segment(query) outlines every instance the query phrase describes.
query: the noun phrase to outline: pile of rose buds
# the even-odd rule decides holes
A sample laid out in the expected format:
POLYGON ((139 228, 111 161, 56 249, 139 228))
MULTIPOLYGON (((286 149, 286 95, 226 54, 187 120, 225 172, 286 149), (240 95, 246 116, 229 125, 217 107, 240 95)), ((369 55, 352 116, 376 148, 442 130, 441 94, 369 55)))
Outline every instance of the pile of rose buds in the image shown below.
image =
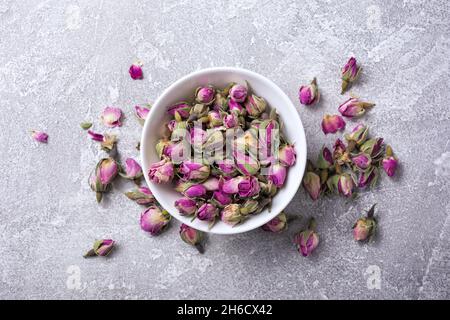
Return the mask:
POLYGON ((160 140, 155 147, 160 158, 158 162, 151 164, 148 174, 151 181, 158 184, 172 182, 176 191, 183 196, 174 203, 182 216, 191 216, 207 223, 211 228, 218 219, 229 225, 234 226, 243 222, 253 214, 259 213, 270 204, 272 199, 285 182, 288 168, 296 162, 295 148, 287 142, 281 131, 281 123, 274 109, 270 110, 263 98, 249 92, 247 85, 231 83, 225 89, 219 89, 209 85, 195 89, 193 103, 183 101, 170 106, 167 111, 171 118, 167 125, 167 135, 160 140))
MULTIPOLYGON (((331 151, 326 145, 321 150, 316 162, 308 160, 307 169, 303 179, 303 186, 313 200, 317 200, 321 194, 338 193, 346 197, 351 197, 357 190, 375 186, 377 184, 381 169, 385 171, 388 176, 392 177, 395 173, 398 162, 390 146, 384 144, 383 138, 370 138, 368 126, 360 123, 342 137, 345 141, 337 138, 331 151)), ((350 118, 361 117, 369 109, 376 105, 352 96, 338 107, 339 115, 324 115, 321 125, 324 134, 333 134, 346 129, 346 123, 343 117, 350 118)), ((342 70, 342 95, 356 81, 361 71, 356 60, 352 56, 342 70)), ((319 92, 315 78, 310 85, 300 87, 299 94, 299 99, 302 104, 307 105, 314 104, 318 100, 319 92)))

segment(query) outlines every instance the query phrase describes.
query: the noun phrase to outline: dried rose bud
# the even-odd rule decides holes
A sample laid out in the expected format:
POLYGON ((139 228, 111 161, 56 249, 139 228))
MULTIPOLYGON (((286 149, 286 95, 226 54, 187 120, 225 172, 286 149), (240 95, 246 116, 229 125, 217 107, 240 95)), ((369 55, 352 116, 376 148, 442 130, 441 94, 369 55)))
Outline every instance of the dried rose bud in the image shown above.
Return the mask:
POLYGON ((225 111, 227 107, 227 98, 223 95, 221 93, 217 92, 214 99, 213 106, 213 110, 220 112, 225 111))
POLYGON ((222 131, 220 130, 208 130, 206 140, 204 144, 204 148, 207 154, 213 151, 218 149, 223 150, 224 140, 224 136, 222 131))
POLYGON ((153 236, 160 234, 168 225, 171 219, 170 214, 165 210, 163 210, 156 206, 152 205, 144 211, 142 213, 140 219, 140 223, 141 229, 149 233, 153 236))
POLYGON ((238 194, 240 197, 245 198, 254 196, 258 194, 260 190, 259 182, 258 182, 257 178, 250 176, 246 176, 244 177, 240 176, 238 177, 232 178, 224 182, 222 187, 222 191, 229 194, 238 194))
POLYGON ((351 97, 353 98, 350 98, 338 107, 338 111, 342 114, 341 115, 349 118, 358 117, 362 115, 366 112, 366 109, 375 106, 375 104, 374 103, 366 102, 362 101, 357 98, 351 97))
POLYGON ((232 203, 232 199, 230 195, 222 191, 214 191, 211 200, 211 202, 217 206, 217 207, 222 208, 232 203))
POLYGON ((269 170, 269 174, 268 178, 277 188, 281 188, 284 184, 286 178, 287 172, 287 171, 286 167, 285 167, 280 164, 274 164, 270 166, 269 170))
POLYGON ((117 138, 116 135, 110 134, 105 133, 103 141, 101 143, 101 149, 107 152, 108 152, 112 151, 115 147, 117 142, 117 138))
POLYGON ((129 69, 129 73, 132 79, 135 80, 139 79, 143 79, 143 77, 142 64, 138 62, 132 64, 129 69))
POLYGON ((83 130, 87 130, 91 128, 92 127, 92 123, 90 122, 82 122, 80 125, 80 126, 83 130))
POLYGON ((241 206, 240 211, 242 215, 246 215, 254 213, 259 209, 260 201, 262 199, 255 200, 257 199, 247 199, 241 206))
POLYGON ((349 174, 345 173, 339 175, 339 178, 337 182, 337 188, 338 192, 347 197, 353 196, 352 195, 352 193, 355 186, 352 178, 349 174))
POLYGON ((234 226, 244 221, 247 217, 247 215, 245 215, 241 214, 240 209, 240 205, 238 204, 230 204, 226 206, 225 206, 221 212, 220 219, 225 223, 234 226))
POLYGON ((244 105, 248 115, 253 118, 255 118, 261 115, 265 110, 267 106, 267 104, 265 100, 261 97, 259 97, 253 94, 254 95, 248 96, 248 97, 244 105))
POLYGON ((223 161, 218 163, 217 165, 219 173, 225 177, 232 177, 236 175, 237 174, 237 170, 233 160, 225 160, 223 161))
POLYGON ((214 205, 210 203, 206 203, 202 205, 201 205, 197 212, 197 217, 199 220, 206 221, 213 223, 214 223, 215 220, 218 214, 218 208, 214 205))
POLYGON ((176 190, 180 192, 185 196, 191 198, 196 198, 204 196, 207 192, 207 191, 204 185, 200 184, 194 184, 190 182, 186 182, 188 183, 182 183, 178 186, 177 186, 176 190))
POLYGON ((358 179, 358 187, 360 188, 364 188, 368 186, 373 187, 375 186, 378 180, 379 175, 379 171, 376 167, 372 166, 368 170, 364 171, 361 172, 358 179))
POLYGON ((122 112, 120 108, 112 107, 106 107, 103 112, 101 116, 101 119, 104 125, 111 128, 117 127, 122 125, 121 120, 120 122, 122 116, 122 112))
POLYGON ((149 188, 142 186, 130 191, 125 193, 126 196, 131 200, 135 201, 137 204, 142 205, 148 205, 154 203, 155 199, 152 193, 149 188))
POLYGON ((175 129, 177 122, 176 120, 169 120, 171 121, 167 122, 167 125, 166 125, 169 131, 169 132, 173 132, 175 129))
POLYGON ((179 171, 183 176, 182 177, 183 180, 191 180, 202 181, 206 179, 210 174, 210 169, 209 165, 198 163, 188 160, 182 163, 180 168, 179 171))
POLYGON ((309 223, 308 229, 307 229, 295 235, 294 240, 294 244, 296 244, 298 251, 305 257, 309 256, 315 249, 319 243, 319 237, 315 230, 315 221, 312 217, 309 223))
POLYGON ((353 128, 350 134, 345 134, 345 138, 350 144, 350 142, 354 142, 358 146, 362 144, 366 141, 368 133, 368 127, 362 124, 359 124, 353 128))
POLYGON ((188 119, 189 122, 196 121, 200 121, 198 122, 204 123, 208 121, 208 118, 209 106, 205 104, 195 104, 192 108, 190 112, 190 115, 188 119))
POLYGON ((110 239, 100 239, 102 240, 97 240, 94 242, 93 249, 89 250, 84 256, 85 258, 89 257, 98 256, 103 256, 105 257, 109 255, 113 249, 116 242, 110 239))
POLYGON ((239 152, 235 152, 234 155, 237 170, 244 175, 256 175, 260 168, 260 164, 259 163, 253 156, 244 154, 244 153, 239 152))
POLYGON ((95 168, 91 173, 89 180, 89 184, 91 188, 96 194, 98 203, 102 198, 102 194, 107 191, 107 189, 110 184, 116 176, 118 172, 118 165, 113 158, 102 158, 97 164, 95 168))
POLYGON ((299 99, 301 104, 306 105, 311 105, 315 103, 319 100, 320 95, 319 94, 316 78, 314 78, 312 82, 308 85, 304 86, 301 86, 299 90, 299 99))
POLYGON ((368 140, 360 146, 360 151, 369 155, 373 158, 375 158, 381 154, 382 150, 383 142, 383 138, 374 138, 368 140))
POLYGON ((166 183, 172 180, 172 179, 174 175, 174 169, 173 164, 169 158, 165 157, 162 157, 164 158, 160 161, 156 163, 150 165, 150 168, 148 174, 151 181, 158 184, 162 183, 166 183))
POLYGON ((372 161, 371 157, 368 155, 364 153, 361 153, 351 157, 352 163, 359 169, 364 171, 365 170, 371 165, 372 161))
POLYGON ((196 101, 202 104, 209 104, 213 102, 214 101, 215 93, 215 89, 211 87, 207 86, 209 87, 201 87, 197 88, 195 95, 196 99, 196 101))
POLYGON ((278 122, 274 119, 268 119, 261 122, 258 129, 259 135, 259 142, 260 154, 267 157, 271 155, 271 149, 273 144, 276 143, 279 136, 279 132, 280 126, 278 122))
POLYGON ((394 176, 397 168, 398 162, 397 158, 393 155, 392 147, 388 146, 386 148, 386 154, 383 160, 382 161, 382 166, 387 175, 390 177, 394 176))
POLYGON ((248 91, 246 86, 238 84, 236 84, 232 86, 229 92, 229 95, 232 100, 237 102, 240 103, 244 102, 247 96, 247 91, 248 91))
POLYGON ((219 179, 215 177, 211 177, 202 183, 202 184, 208 192, 209 191, 216 191, 220 189, 220 187, 221 183, 219 179))
POLYGON ((361 70, 361 69, 357 64, 357 60, 353 57, 351 57, 345 65, 343 69, 342 70, 342 87, 341 94, 343 94, 347 89, 349 85, 357 79, 361 70))
POLYGON ((269 181, 266 183, 260 181, 259 184, 260 184, 261 194, 268 197, 272 198, 276 194, 278 190, 276 186, 271 182, 273 181, 269 181))
POLYGON ((182 224, 179 231, 181 239, 186 243, 190 245, 195 246, 199 252, 199 253, 203 253, 204 251, 202 244, 204 233, 189 226, 185 224, 182 224))
POLYGON ((43 143, 47 143, 48 139, 48 135, 44 132, 35 130, 32 130, 31 133, 32 137, 35 141, 43 143))
POLYGON ((294 147, 295 146, 286 144, 279 149, 279 159, 282 165, 289 167, 294 165, 296 161, 296 152, 294 147))
POLYGON ((323 118, 321 126, 322 126, 322 130, 324 134, 335 133, 338 131, 345 129, 346 124, 342 117, 338 115, 333 115, 326 114, 323 118))
POLYGON ((223 120, 223 124, 224 124, 226 128, 233 128, 238 126, 239 124, 239 117, 236 113, 226 114, 223 120))
POLYGON ((222 125, 223 123, 223 121, 221 113, 218 111, 213 111, 215 110, 208 112, 208 123, 209 127, 217 127, 222 125))
POLYGON ((131 158, 127 158, 125 162, 125 166, 123 168, 123 172, 119 172, 120 176, 126 179, 135 180, 136 180, 140 179, 143 175, 142 169, 140 165, 135 160, 131 158))
POLYGON ((200 148, 201 148, 206 141, 208 135, 206 131, 198 127, 192 127, 190 131, 190 144, 195 147, 200 148))
POLYGON ((172 158, 171 155, 171 149, 169 153, 169 150, 172 146, 173 148, 174 143, 173 143, 169 140, 165 138, 158 140, 157 145, 156 143, 155 149, 157 153, 159 158, 160 158, 164 155, 170 158, 172 158))
POLYGON ((135 114, 139 122, 143 125, 150 111, 150 109, 145 107, 143 107, 136 105, 135 108, 135 114))
POLYGON ((187 102, 179 102, 175 104, 168 108, 168 113, 173 116, 174 116, 174 118, 177 113, 182 119, 186 119, 189 118, 190 112, 192 108, 187 102))
POLYGON ((281 213, 271 220, 262 226, 262 230, 275 233, 279 233, 287 229, 287 218, 284 212, 281 212, 281 213))
POLYGON ((179 211, 180 215, 193 215, 197 210, 197 203, 195 200, 187 198, 182 198, 175 201, 175 206, 179 211))
POLYGON ((375 203, 371 208, 367 214, 367 217, 363 217, 358 219, 354 225, 353 228, 353 236, 356 241, 364 241, 371 238, 374 234, 376 230, 377 226, 377 222, 375 218, 372 216, 374 215, 375 203))
POLYGON ((228 102, 228 105, 230 113, 233 113, 239 116, 245 116, 247 111, 246 110, 241 104, 235 101, 230 99, 228 102))
POLYGON ((334 162, 333 157, 331 152, 326 146, 322 147, 321 151, 318 156, 317 163, 317 168, 322 169, 327 169, 334 165, 334 162))
POLYGON ((319 198, 321 191, 321 180, 319 176, 315 173, 311 171, 307 171, 309 172, 306 172, 304 177, 303 180, 303 186, 310 196, 312 200, 316 200, 319 198))

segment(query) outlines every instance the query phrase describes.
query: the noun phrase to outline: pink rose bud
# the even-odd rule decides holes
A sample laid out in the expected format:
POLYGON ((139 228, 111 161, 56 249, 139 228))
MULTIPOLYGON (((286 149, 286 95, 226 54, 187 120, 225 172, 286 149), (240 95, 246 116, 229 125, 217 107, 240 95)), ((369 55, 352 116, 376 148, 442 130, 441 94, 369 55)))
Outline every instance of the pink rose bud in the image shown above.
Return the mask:
POLYGON ((238 171, 244 175, 256 175, 260 168, 260 164, 259 163, 253 156, 238 152, 235 152, 234 156, 236 164, 236 169, 237 167, 238 171))
POLYGON ((298 251, 305 257, 309 256, 315 249, 319 243, 319 239, 318 235, 315 231, 315 222, 313 218, 310 221, 308 229, 301 232, 295 235, 294 240, 294 244, 296 244, 298 251))
POLYGON ((216 191, 220 189, 220 187, 221 183, 219 179, 215 177, 211 177, 202 183, 202 184, 208 192, 209 191, 216 191))
POLYGON ((393 155, 393 153, 392 148, 388 145, 386 148, 386 154, 383 160, 382 161, 382 165, 384 170, 389 177, 390 177, 394 176, 397 168, 398 162, 397 158, 393 155))
POLYGON ((217 166, 218 168, 219 173, 225 177, 232 177, 236 175, 237 174, 237 170, 233 160, 224 160, 223 162, 219 162, 217 166))
POLYGON ((204 196, 207 192, 206 187, 201 184, 190 184, 183 190, 182 194, 190 198, 196 198, 204 196))
POLYGON ((221 126, 223 124, 223 120, 220 112, 218 111, 213 111, 215 110, 208 112, 208 124, 210 128, 221 126))
POLYGON ((287 172, 287 171, 286 167, 285 167, 280 164, 274 164, 270 166, 269 170, 269 174, 268 178, 277 188, 281 188, 284 184, 286 178, 287 172))
POLYGON ((174 175, 174 169, 173 164, 168 157, 164 157, 162 160, 156 163, 150 165, 150 168, 148 174, 151 181, 158 184, 162 183, 166 183, 172 180, 172 179, 174 175))
POLYGON ((187 102, 180 102, 176 104, 169 107, 168 112, 170 115, 174 116, 177 114, 183 119, 185 119, 189 118, 190 112, 192 108, 187 102))
POLYGON ((199 252, 199 253, 203 253, 204 249, 202 245, 203 237, 203 232, 200 231, 188 226, 189 225, 183 224, 182 224, 179 231, 181 239, 186 243, 190 245, 195 246, 199 252))
POLYGON ((362 153, 356 155, 351 158, 353 164, 359 169, 363 171, 367 169, 371 165, 372 161, 372 160, 369 155, 362 153))
POLYGON ((121 121, 122 113, 121 109, 114 107, 106 107, 103 112, 101 116, 101 119, 104 125, 111 128, 120 126, 122 125, 121 121))
POLYGON ((160 234, 168 225, 171 219, 171 217, 166 210, 161 210, 158 206, 153 205, 142 212, 140 219, 140 223, 141 229, 149 233, 153 236, 160 234))
POLYGON ((354 82, 358 77, 361 69, 357 64, 356 58, 352 57, 351 57, 346 64, 342 70, 342 87, 341 94, 343 94, 347 89, 349 85, 350 84, 354 82))
POLYGON ((284 212, 281 212, 280 214, 261 227, 265 231, 276 233, 279 233, 283 231, 287 228, 287 218, 284 212))
POLYGON ((180 215, 193 215, 197 210, 197 203, 195 200, 187 198, 182 198, 175 201, 175 206, 179 211, 180 215))
POLYGON ((135 201, 137 204, 142 205, 148 205, 154 203, 155 199, 152 193, 149 188, 142 186, 140 187, 135 189, 124 194, 131 200, 135 201))
POLYGON ((301 86, 299 90, 299 99, 301 104, 306 105, 311 105, 315 103, 319 100, 319 93, 316 78, 314 78, 312 82, 309 85, 305 86, 301 86))
POLYGON ((103 256, 105 257, 109 255, 113 249, 116 242, 110 239, 100 239, 102 240, 97 240, 94 242, 93 249, 89 250, 84 256, 85 258, 89 257, 98 256, 103 256))
POLYGON ((342 117, 337 115, 331 115, 327 114, 323 117, 322 124, 322 130, 324 134, 335 133, 338 131, 345 129, 346 124, 342 117))
POLYGON ((223 222, 229 225, 234 226, 244 221, 247 217, 247 215, 245 215, 241 214, 240 209, 240 205, 238 204, 230 204, 226 206, 225 206, 221 212, 220 217, 223 222))
POLYGON ((206 131, 198 127, 192 127, 190 131, 190 143, 191 145, 196 147, 201 148, 206 141, 206 140, 208 136, 206 131))
POLYGON ((243 85, 237 84, 236 84, 232 86, 229 92, 229 95, 232 100, 237 102, 240 103, 244 102, 247 96, 247 87, 243 85))
POLYGON ((368 133, 368 127, 362 124, 359 124, 353 128, 350 134, 345 134, 345 138, 348 142, 352 141, 358 146, 362 144, 366 141, 368 133))
POLYGON ((358 187, 361 188, 366 188, 367 186, 374 187, 376 184, 378 180, 379 172, 377 168, 372 166, 370 169, 361 172, 358 179, 358 187))
POLYGON ((233 128, 238 126, 239 124, 239 117, 236 113, 233 113, 225 115, 223 122, 226 128, 233 128))
POLYGON ((333 157, 331 152, 327 147, 323 147, 320 153, 319 154, 317 161, 317 168, 322 169, 327 169, 334 165, 334 162, 333 157))
POLYGON ((261 97, 259 97, 253 94, 254 95, 249 96, 244 104, 248 115, 253 118, 257 118, 259 116, 265 111, 267 104, 265 100, 261 97))
POLYGON ((294 165, 296 161, 296 152, 294 146, 290 145, 285 145, 280 148, 279 153, 279 159, 282 165, 289 167, 294 165))
POLYGON ((213 223, 215 221, 216 217, 218 214, 218 210, 216 206, 212 204, 208 203, 206 203, 201 206, 200 207, 197 212, 197 217, 199 220, 211 222, 213 223))
POLYGON ((232 203, 232 199, 230 195, 222 191, 214 191, 211 200, 212 203, 221 208, 225 207, 227 205, 232 203))
POLYGON ((177 122, 176 120, 171 120, 167 123, 167 127, 170 132, 173 132, 175 130, 177 122))
POLYGON ((195 94, 196 98, 196 101, 202 104, 209 104, 213 102, 214 101, 215 93, 215 89, 211 87, 198 87, 195 94))
POLYGON ((186 181, 188 180, 192 180, 201 181, 207 179, 210 174, 210 169, 209 165, 201 164, 203 163, 198 163, 188 160, 182 163, 179 169, 179 173, 183 174, 182 179, 186 181))
POLYGON ((124 172, 119 172, 120 176, 127 179, 133 180, 137 180, 141 178, 143 174, 141 166, 133 159, 131 158, 127 158, 125 162, 125 165, 123 169, 124 172))
POLYGON ((242 116, 246 114, 246 109, 239 103, 235 101, 230 99, 228 102, 228 105, 230 113, 233 113, 239 116, 242 116))
POLYGON ((356 241, 364 241, 370 239, 375 233, 377 226, 377 222, 375 218, 373 217, 374 215, 374 211, 375 205, 373 205, 367 214, 367 217, 365 217, 359 218, 353 227, 353 236, 356 241))
POLYGON ((310 196, 312 200, 316 200, 319 198, 321 191, 321 183, 319 175, 318 176, 315 172, 307 171, 303 179, 303 186, 310 196))
POLYGON ((369 102, 365 102, 360 100, 357 98, 350 98, 338 107, 338 111, 342 114, 341 115, 349 118, 358 117, 362 115, 366 112, 366 109, 375 106, 375 104, 369 102))
POLYGON ((32 137, 35 141, 43 143, 47 143, 48 139, 48 135, 45 132, 33 130, 31 132, 32 137))
POLYGON ((345 173, 340 175, 338 180, 337 185, 338 192, 347 197, 348 197, 352 196, 352 192, 354 188, 354 183, 352 178, 349 174, 345 173))
POLYGON ((103 193, 107 191, 108 187, 113 180, 116 176, 118 172, 118 165, 113 158, 102 158, 97 164, 95 169, 91 173, 89 179, 89 183, 92 190, 96 193, 98 203, 101 201, 103 193))
POLYGON ((135 114, 139 122, 143 125, 150 111, 150 109, 145 107, 143 107, 136 105, 135 108, 135 114))
POLYGON ((258 181, 256 177, 248 176, 243 177, 242 176, 238 177, 232 178, 224 182, 222 187, 222 191, 229 194, 237 194, 243 198, 251 197, 258 194, 260 190, 260 186, 258 181))
POLYGON ((383 142, 383 138, 374 138, 368 140, 361 145, 360 150, 360 151, 369 155, 373 158, 375 158, 381 154, 382 150, 383 142))
POLYGON ((139 79, 143 79, 143 75, 142 66, 140 63, 134 63, 130 66, 129 71, 129 73, 132 79, 135 80, 139 79))

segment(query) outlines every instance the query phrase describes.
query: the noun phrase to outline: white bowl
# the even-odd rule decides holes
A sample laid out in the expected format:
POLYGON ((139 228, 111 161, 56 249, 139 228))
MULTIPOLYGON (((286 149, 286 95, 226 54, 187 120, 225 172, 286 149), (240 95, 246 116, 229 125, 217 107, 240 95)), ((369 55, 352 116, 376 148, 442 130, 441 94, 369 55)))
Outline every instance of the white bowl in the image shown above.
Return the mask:
POLYGON ((306 165, 307 150, 304 129, 296 109, 286 94, 270 80, 256 73, 240 68, 221 67, 200 70, 192 73, 178 80, 165 90, 153 105, 144 125, 141 140, 141 161, 146 182, 157 200, 171 215, 180 221, 196 229, 217 234, 232 234, 244 232, 260 227, 278 215, 289 203, 297 192, 303 176, 306 165), (284 124, 284 133, 290 143, 294 143, 297 156, 296 164, 289 168, 285 185, 281 188, 273 199, 270 211, 266 209, 260 213, 251 217, 241 224, 233 227, 224 223, 218 219, 215 225, 209 230, 208 223, 197 219, 191 222, 191 217, 181 216, 174 205, 175 200, 179 199, 181 195, 173 189, 173 184, 156 184, 150 181, 148 174, 149 165, 159 160, 155 148, 156 143, 163 136, 165 123, 169 120, 167 109, 175 103, 192 97, 195 89, 200 86, 212 85, 221 89, 231 82, 243 83, 248 81, 250 89, 257 95, 263 97, 271 108, 275 108, 284 124))

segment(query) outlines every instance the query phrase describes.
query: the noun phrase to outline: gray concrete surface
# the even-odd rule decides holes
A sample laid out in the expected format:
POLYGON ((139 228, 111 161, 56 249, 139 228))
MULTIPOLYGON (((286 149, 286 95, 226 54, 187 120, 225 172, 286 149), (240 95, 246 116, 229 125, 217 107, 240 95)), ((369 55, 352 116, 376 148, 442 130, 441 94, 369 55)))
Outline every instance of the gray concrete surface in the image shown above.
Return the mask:
POLYGON ((449 104, 450 10, 448 1, 264 1, 248 0, 226 1, 184 1, 0 0, 0 175, 1 179, 0 224, 0 298, 92 299, 175 298, 361 299, 380 298, 419 299, 450 298, 450 186, 450 111, 449 104), (117 105, 126 112, 124 127, 117 130, 121 155, 139 157, 135 147, 141 128, 133 116, 133 105, 155 100, 165 87, 191 71, 212 66, 239 66, 259 72, 276 82, 297 103, 298 86, 316 76, 322 93, 321 103, 315 107, 298 109, 306 129, 310 156, 315 156, 322 145, 333 140, 321 133, 319 122, 325 112, 334 113, 342 98, 339 94, 339 68, 352 53, 361 61, 365 71, 353 92, 378 104, 363 120, 371 126, 373 135, 383 136, 393 147, 401 161, 401 168, 396 179, 383 178, 377 190, 361 194, 355 202, 335 197, 313 203, 301 188, 286 212, 299 218, 280 236, 258 230, 236 236, 211 236, 203 257, 179 240, 177 222, 160 237, 150 238, 140 231, 137 221, 141 210, 122 195, 132 184, 118 181, 104 203, 97 205, 86 181, 90 170, 102 154, 78 126, 83 120, 94 120, 97 131, 104 131, 97 118, 106 105, 117 105), (354 219, 374 202, 378 203, 380 229, 377 241, 368 245, 360 245, 351 240, 350 229, 354 219), (322 242, 312 258, 302 258, 290 243, 293 235, 311 215, 317 218, 322 242), (110 259, 83 259, 81 255, 97 237, 113 237, 120 246, 110 259), (145 80, 132 82, 126 70, 136 57, 144 62, 145 80), (36 144, 29 136, 29 129, 44 129, 50 136, 48 145, 36 144))

